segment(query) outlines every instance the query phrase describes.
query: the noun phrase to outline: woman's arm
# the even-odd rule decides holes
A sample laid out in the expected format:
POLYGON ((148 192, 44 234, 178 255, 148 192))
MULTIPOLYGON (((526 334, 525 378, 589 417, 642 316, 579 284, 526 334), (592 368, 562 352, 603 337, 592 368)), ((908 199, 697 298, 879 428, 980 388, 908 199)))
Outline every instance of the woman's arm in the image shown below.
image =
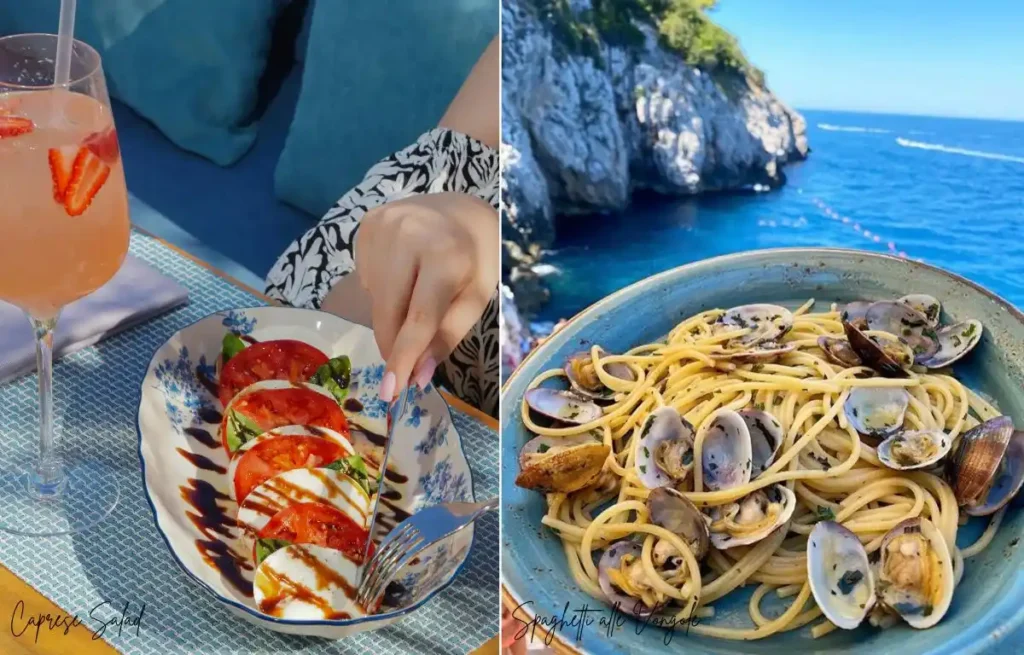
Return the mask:
POLYGON ((498 37, 495 37, 478 60, 439 123, 439 126, 463 133, 476 139, 492 148, 498 148, 500 140, 500 100, 499 95, 500 73, 500 47, 498 37))
MULTIPOLYGON (((499 64, 500 58, 499 38, 495 37, 478 60, 442 118, 438 126, 463 133, 478 140, 492 148, 497 148, 500 140, 499 64)), ((372 326, 372 302, 368 293, 359 282, 358 275, 347 275, 338 281, 324 299, 321 309, 356 323, 372 326)))

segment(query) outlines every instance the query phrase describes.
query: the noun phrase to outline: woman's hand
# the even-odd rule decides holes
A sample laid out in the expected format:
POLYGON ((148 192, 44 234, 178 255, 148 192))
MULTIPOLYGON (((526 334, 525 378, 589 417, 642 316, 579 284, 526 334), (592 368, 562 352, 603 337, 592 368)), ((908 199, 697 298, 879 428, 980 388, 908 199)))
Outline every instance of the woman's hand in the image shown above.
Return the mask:
POLYGON ((446 358, 481 317, 496 287, 499 271, 498 214, 488 203, 470 195, 458 193, 439 193, 415 196, 386 204, 367 212, 361 220, 354 246, 356 270, 360 283, 371 297, 373 329, 378 346, 387 363, 380 390, 381 399, 388 401, 411 381, 422 388, 429 382, 438 363, 446 358))

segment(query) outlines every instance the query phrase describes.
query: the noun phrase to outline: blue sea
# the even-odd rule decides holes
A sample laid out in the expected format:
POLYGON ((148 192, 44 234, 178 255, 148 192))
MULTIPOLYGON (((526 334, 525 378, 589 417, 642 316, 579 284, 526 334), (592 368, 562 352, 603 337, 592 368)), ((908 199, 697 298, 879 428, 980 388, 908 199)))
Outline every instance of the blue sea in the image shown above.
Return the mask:
POLYGON ((552 266, 546 279, 553 297, 537 319, 542 322, 570 316, 613 291, 655 273, 701 259, 744 250, 792 246, 827 246, 865 249, 903 255, 951 270, 987 287, 1019 307, 1024 307, 1024 122, 1017 122, 837 112, 805 111, 811 152, 807 160, 784 168, 789 182, 779 190, 763 193, 729 193, 686 199, 640 196, 628 211, 615 215, 560 218, 556 243, 543 261, 552 266))

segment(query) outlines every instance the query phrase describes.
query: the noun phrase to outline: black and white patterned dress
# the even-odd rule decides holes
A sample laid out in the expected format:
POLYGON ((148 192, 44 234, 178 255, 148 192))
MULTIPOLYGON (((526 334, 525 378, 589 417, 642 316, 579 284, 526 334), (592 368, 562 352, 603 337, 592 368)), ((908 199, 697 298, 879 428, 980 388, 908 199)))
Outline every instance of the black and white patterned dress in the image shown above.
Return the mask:
MULTIPOLYGON (((466 193, 487 201, 498 211, 498 152, 470 137, 447 129, 438 128, 424 134, 414 144, 381 160, 368 171, 362 182, 341 197, 317 225, 291 244, 279 258, 267 276, 266 293, 271 297, 296 307, 319 308, 328 292, 340 278, 353 272, 355 265, 352 247, 355 231, 363 215, 369 210, 389 202, 420 194, 447 192, 466 193)), ((439 365, 435 380, 467 402, 492 415, 497 411, 499 374, 498 309, 496 295, 488 305, 482 317, 447 360, 439 365)))

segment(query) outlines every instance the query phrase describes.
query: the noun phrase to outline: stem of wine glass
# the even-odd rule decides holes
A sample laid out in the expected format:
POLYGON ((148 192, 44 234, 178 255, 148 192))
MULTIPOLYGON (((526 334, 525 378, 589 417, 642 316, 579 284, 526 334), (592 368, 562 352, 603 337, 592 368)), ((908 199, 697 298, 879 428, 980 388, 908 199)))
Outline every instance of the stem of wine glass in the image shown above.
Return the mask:
POLYGON ((30 317, 36 340, 36 353, 38 376, 40 419, 40 457, 35 469, 30 475, 29 490, 42 499, 55 499, 61 496, 66 482, 61 454, 55 442, 53 422, 52 371, 53 349, 53 339, 58 317, 57 316, 43 321, 30 317))

